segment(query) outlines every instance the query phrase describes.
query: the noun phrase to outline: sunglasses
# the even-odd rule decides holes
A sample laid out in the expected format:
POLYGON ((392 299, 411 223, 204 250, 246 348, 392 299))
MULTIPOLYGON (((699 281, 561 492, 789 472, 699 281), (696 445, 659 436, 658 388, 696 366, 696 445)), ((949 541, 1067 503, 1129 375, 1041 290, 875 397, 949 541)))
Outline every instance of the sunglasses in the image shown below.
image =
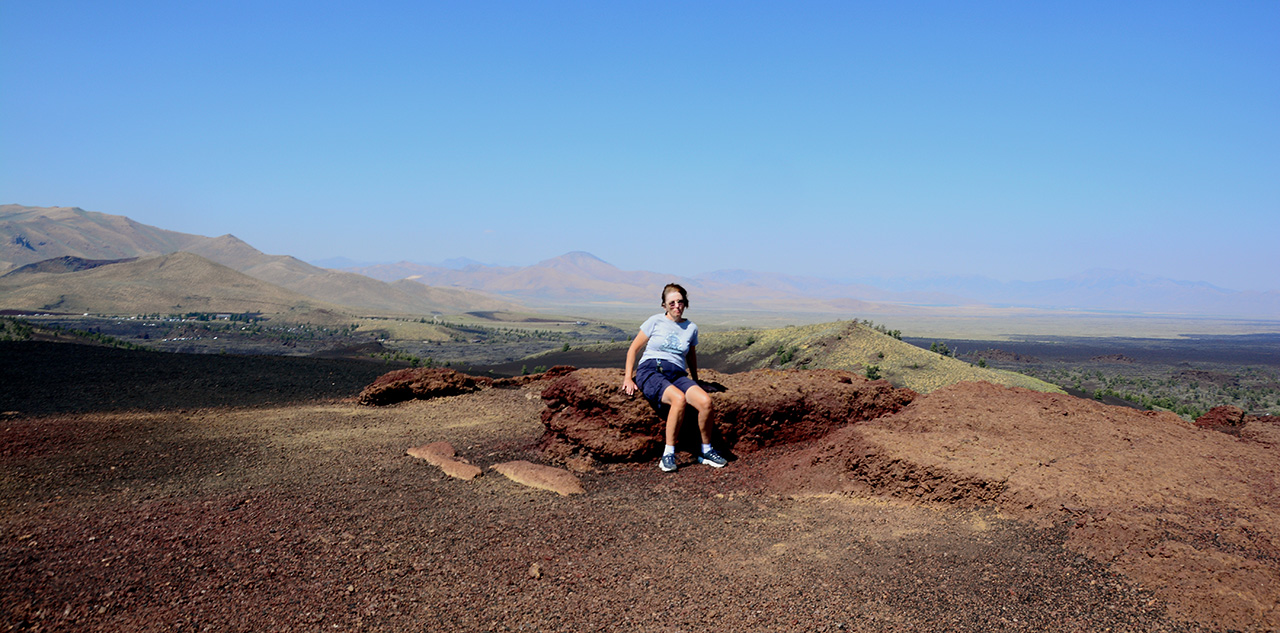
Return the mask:
POLYGON ((681 300, 677 300, 666 303, 666 307, 675 307, 679 305, 687 305, 687 301, 682 299, 681 300))

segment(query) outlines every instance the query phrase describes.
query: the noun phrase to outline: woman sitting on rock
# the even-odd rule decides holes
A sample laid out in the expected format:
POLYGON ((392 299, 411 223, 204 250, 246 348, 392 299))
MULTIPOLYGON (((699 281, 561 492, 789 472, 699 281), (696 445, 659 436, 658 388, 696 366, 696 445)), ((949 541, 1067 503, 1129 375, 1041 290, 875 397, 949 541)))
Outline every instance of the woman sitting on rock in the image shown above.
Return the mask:
POLYGON ((675 449, 686 405, 692 405, 696 411, 702 444, 698 462, 718 468, 726 466, 727 461, 712 448, 710 420, 712 405, 710 396, 699 384, 696 351, 698 328, 693 322, 682 317, 688 306, 687 291, 678 284, 672 283, 665 286, 662 293, 663 312, 646 319, 628 350, 622 388, 628 396, 640 390, 656 411, 662 403, 669 406, 665 431, 665 449, 658 465, 663 472, 676 471, 675 449), (635 364, 637 352, 643 349, 638 369, 635 364))

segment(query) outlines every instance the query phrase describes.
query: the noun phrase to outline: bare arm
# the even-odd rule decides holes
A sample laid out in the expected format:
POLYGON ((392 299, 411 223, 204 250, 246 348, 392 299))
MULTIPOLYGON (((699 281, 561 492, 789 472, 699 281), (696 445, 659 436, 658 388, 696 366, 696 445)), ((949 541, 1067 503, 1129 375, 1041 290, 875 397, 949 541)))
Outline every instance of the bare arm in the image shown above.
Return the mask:
POLYGON ((696 350, 696 345, 691 345, 686 355, 686 362, 690 378, 697 382, 698 382, 698 370, 696 350))
POLYGON ((624 380, 622 385, 622 389, 628 396, 633 394, 639 389, 633 379, 637 355, 647 344, 649 337, 641 330, 637 335, 628 349, 624 371, 624 380))

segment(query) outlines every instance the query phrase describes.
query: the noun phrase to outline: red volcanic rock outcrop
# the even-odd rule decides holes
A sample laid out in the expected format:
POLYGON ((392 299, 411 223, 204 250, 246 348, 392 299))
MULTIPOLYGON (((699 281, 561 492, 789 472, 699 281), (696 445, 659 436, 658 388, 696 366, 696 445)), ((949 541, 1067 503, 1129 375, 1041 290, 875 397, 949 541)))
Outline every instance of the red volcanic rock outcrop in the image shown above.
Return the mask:
POLYGON ((496 379, 480 376, 473 376, 442 368, 417 368, 396 370, 383 375, 362 390, 357 402, 364 405, 382 406, 414 399, 427 399, 469 393, 490 387, 517 387, 543 380, 550 380, 573 372, 576 368, 565 365, 557 365, 542 373, 496 379))
POLYGON ((1260 416, 1247 414, 1239 407, 1226 405, 1213 408, 1195 420, 1195 426, 1218 431, 1249 441, 1270 446, 1280 447, 1280 417, 1265 415, 1260 416))
POLYGON ((1251 416, 1247 416, 1241 408, 1233 406, 1216 406, 1195 420, 1195 425, 1200 427, 1219 431, 1234 435, 1239 435, 1241 426, 1243 427, 1251 416))
MULTIPOLYGON (((769 446, 820 437, 837 428, 859 421, 872 419, 900 410, 918 395, 913 391, 894 387, 884 381, 871 381, 850 372, 827 370, 761 370, 727 375, 705 369, 700 376, 709 387, 714 406, 713 422, 718 436, 715 443, 733 453, 746 453, 769 446)), ((542 417, 546 430, 542 446, 548 454, 566 457, 578 452, 608 462, 647 460, 659 453, 666 424, 639 393, 629 397, 621 392, 622 371, 614 369, 581 369, 554 381, 541 394, 547 405, 542 417)), ((696 451, 699 440, 695 411, 688 410, 679 443, 684 450, 696 451)))
POLYGON ((498 378, 493 381, 493 387, 523 386, 537 381, 554 379, 571 373, 576 370, 576 367, 569 365, 557 365, 548 369, 544 372, 504 378, 498 378))
POLYGON ((358 399, 359 404, 379 406, 391 404, 413 399, 426 399, 468 393, 492 386, 494 380, 484 377, 474 377, 448 369, 438 368, 418 368, 393 371, 380 377, 362 391, 358 399))

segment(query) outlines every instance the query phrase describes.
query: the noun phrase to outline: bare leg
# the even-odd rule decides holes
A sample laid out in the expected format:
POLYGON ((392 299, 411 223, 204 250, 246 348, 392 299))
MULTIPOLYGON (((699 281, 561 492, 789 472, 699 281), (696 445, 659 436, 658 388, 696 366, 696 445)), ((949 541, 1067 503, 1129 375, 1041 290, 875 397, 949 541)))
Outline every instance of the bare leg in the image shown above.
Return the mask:
POLYGON ((689 405, 693 406, 697 412, 698 426, 703 444, 711 444, 713 439, 710 421, 712 410, 712 402, 708 393, 699 386, 693 386, 684 394, 689 405))
POLYGON ((668 404, 670 408, 666 424, 666 444, 672 446, 676 445, 680 430, 685 407, 687 403, 685 393, 673 385, 668 385, 664 391, 662 397, 662 402, 668 404))

